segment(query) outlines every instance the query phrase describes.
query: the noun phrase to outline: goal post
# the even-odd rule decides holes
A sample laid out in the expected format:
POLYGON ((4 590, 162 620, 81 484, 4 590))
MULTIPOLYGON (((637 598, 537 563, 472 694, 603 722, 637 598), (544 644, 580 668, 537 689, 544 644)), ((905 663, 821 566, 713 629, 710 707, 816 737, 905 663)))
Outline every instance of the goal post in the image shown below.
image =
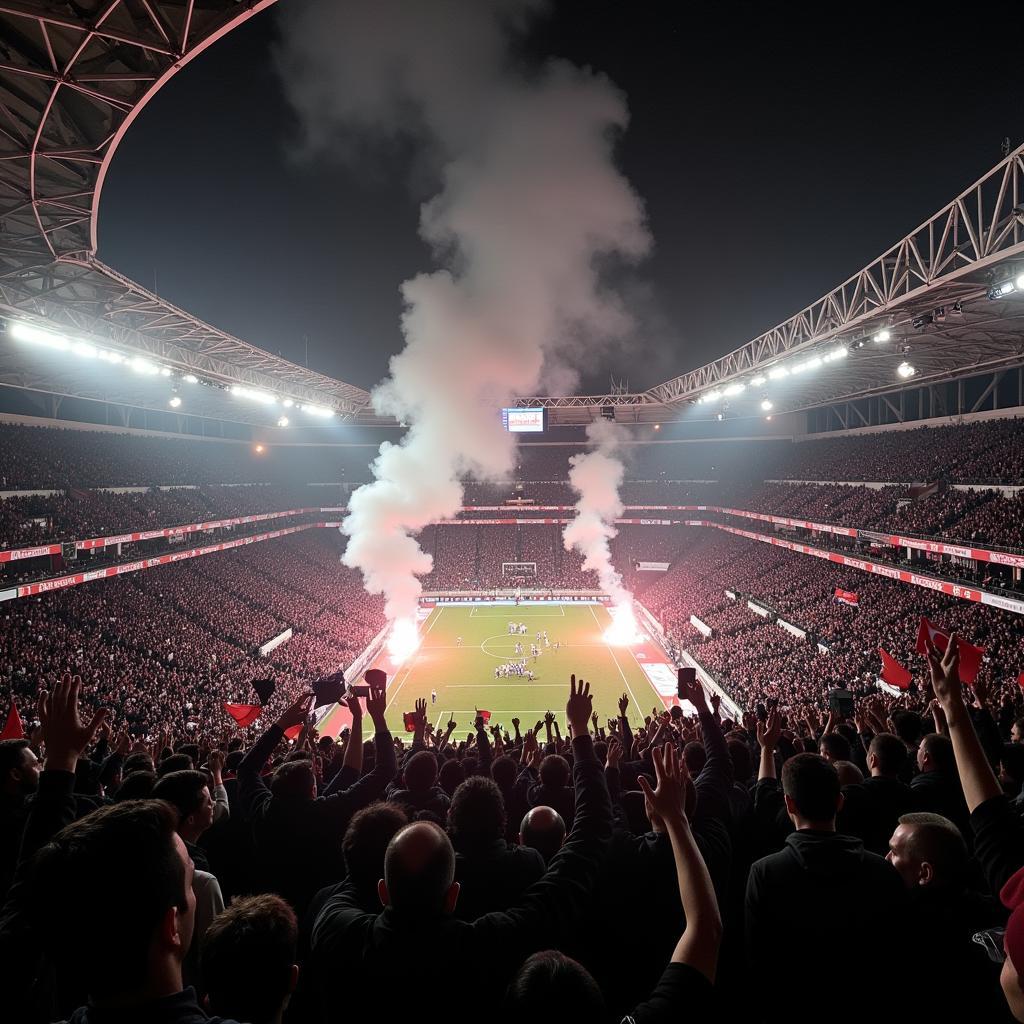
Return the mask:
POLYGON ((537 575, 537 562, 502 562, 502 576, 505 578, 517 578, 530 577, 535 578, 537 575))

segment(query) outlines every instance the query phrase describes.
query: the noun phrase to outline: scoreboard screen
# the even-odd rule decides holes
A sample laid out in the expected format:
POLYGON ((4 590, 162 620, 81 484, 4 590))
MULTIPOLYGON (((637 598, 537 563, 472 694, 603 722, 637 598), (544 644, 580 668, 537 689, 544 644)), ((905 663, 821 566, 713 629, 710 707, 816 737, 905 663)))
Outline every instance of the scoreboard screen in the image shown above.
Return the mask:
POLYGON ((523 433, 544 432, 546 424, 546 410, 542 407, 535 408, 502 408, 502 424, 507 431, 515 433, 523 433))

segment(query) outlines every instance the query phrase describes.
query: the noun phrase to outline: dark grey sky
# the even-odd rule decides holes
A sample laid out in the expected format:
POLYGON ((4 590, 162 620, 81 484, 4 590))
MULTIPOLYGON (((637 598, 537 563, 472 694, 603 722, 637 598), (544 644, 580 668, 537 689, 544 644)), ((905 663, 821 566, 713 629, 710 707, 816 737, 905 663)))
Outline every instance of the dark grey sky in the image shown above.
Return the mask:
MULTIPOLYGON (((657 251, 632 284, 649 290, 656 314, 645 350, 592 369, 586 384, 603 389, 611 372, 641 389, 723 353, 779 322, 855 272, 998 162, 1002 137, 1024 138, 1024 101, 1017 68, 993 47, 922 4, 918 11, 818 4, 807 11, 783 10, 781 5, 674 5, 606 0, 563 0, 530 42, 536 55, 559 55, 604 71, 627 93, 633 121, 621 148, 621 166, 646 202, 657 251)), ((417 200, 409 191, 409 162, 401 157, 357 170, 320 159, 312 165, 295 159, 298 129, 271 64, 276 18, 272 8, 215 45, 171 81, 143 112, 122 143, 107 179, 100 214, 100 258, 198 315, 243 338, 302 363, 306 336, 311 367, 369 387, 385 374, 388 356, 400 347, 398 283, 432 264, 416 234, 417 200)), ((1000 24, 999 10, 987 9, 985 33, 1000 24)))

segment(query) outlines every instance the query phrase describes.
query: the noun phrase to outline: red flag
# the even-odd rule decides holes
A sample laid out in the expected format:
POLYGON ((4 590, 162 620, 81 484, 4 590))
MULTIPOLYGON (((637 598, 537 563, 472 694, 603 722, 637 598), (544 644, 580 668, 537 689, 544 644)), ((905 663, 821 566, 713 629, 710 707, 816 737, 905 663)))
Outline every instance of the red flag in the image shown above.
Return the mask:
POLYGON ((477 709, 477 716, 481 717, 485 723, 489 722, 491 715, 491 711, 487 710, 483 710, 477 709))
POLYGON ((1024 670, 1019 674, 1017 682, 1019 686, 1024 690, 1024 670))
POLYGON ((12 702, 5 724, 0 734, 0 740, 15 739, 20 739, 25 737, 23 724, 15 703, 12 702))
POLYGON ((223 705, 225 712, 231 716, 240 728, 244 728, 252 724, 259 716, 262 709, 259 705, 236 704, 225 702, 223 705))
POLYGON ((299 724, 290 727, 284 730, 284 737, 290 740, 295 740, 300 734, 303 728, 303 724, 299 724))
MULTIPOLYGON (((973 684, 979 672, 985 649, 974 646, 962 638, 958 637, 959 665, 959 673, 961 681, 969 685, 973 684)), ((925 656, 928 650, 927 643, 929 638, 940 652, 945 653, 949 640, 949 635, 943 632, 926 618, 922 616, 917 641, 917 652, 925 656)))
POLYGON ((882 680, 891 685, 904 690, 908 689, 913 675, 887 652, 879 647, 878 651, 882 660, 882 670, 880 674, 882 680))
POLYGON ((859 608, 859 600, 856 592, 847 591, 840 588, 835 588, 834 595, 835 599, 839 602, 859 608))

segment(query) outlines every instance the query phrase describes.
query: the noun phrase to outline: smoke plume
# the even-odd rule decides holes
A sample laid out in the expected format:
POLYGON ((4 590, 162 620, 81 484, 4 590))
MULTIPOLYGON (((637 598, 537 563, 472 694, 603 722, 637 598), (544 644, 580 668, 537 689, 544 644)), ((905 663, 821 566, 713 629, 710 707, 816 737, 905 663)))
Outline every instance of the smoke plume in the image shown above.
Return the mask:
POLYGON ((419 232, 434 254, 436 269, 402 283, 404 350, 390 360, 390 376, 372 392, 374 409, 409 424, 401 443, 384 443, 372 467, 375 479, 352 494, 343 531, 350 537, 344 561, 362 571, 368 591, 383 593, 389 620, 414 619, 423 576, 433 561, 418 545, 415 534, 431 521, 454 515, 462 504, 462 478, 507 479, 514 464, 514 439, 502 430, 498 409, 516 396, 535 393, 545 375, 565 370, 566 355, 583 343, 597 347, 627 336, 631 322, 617 296, 603 285, 600 271, 611 262, 639 260, 650 247, 642 203, 613 163, 613 146, 628 121, 625 99, 605 77, 556 59, 534 68, 517 59, 517 48, 534 17, 545 9, 537 0, 349 0, 331 3, 290 3, 281 7, 283 36, 278 63, 291 101, 302 117, 307 151, 332 151, 350 159, 363 143, 411 140, 423 164, 435 170, 438 192, 421 206, 419 232))
POLYGON ((623 585, 621 576, 611 561, 610 542, 618 532, 613 522, 624 513, 620 490, 624 475, 624 465, 619 457, 620 431, 614 421, 598 420, 588 425, 587 434, 593 450, 570 457, 570 483, 579 496, 575 507, 576 516, 563 530, 563 543, 566 550, 576 549, 584 555, 583 569, 597 573, 601 589, 608 594, 614 607, 628 606, 633 599, 623 585))

